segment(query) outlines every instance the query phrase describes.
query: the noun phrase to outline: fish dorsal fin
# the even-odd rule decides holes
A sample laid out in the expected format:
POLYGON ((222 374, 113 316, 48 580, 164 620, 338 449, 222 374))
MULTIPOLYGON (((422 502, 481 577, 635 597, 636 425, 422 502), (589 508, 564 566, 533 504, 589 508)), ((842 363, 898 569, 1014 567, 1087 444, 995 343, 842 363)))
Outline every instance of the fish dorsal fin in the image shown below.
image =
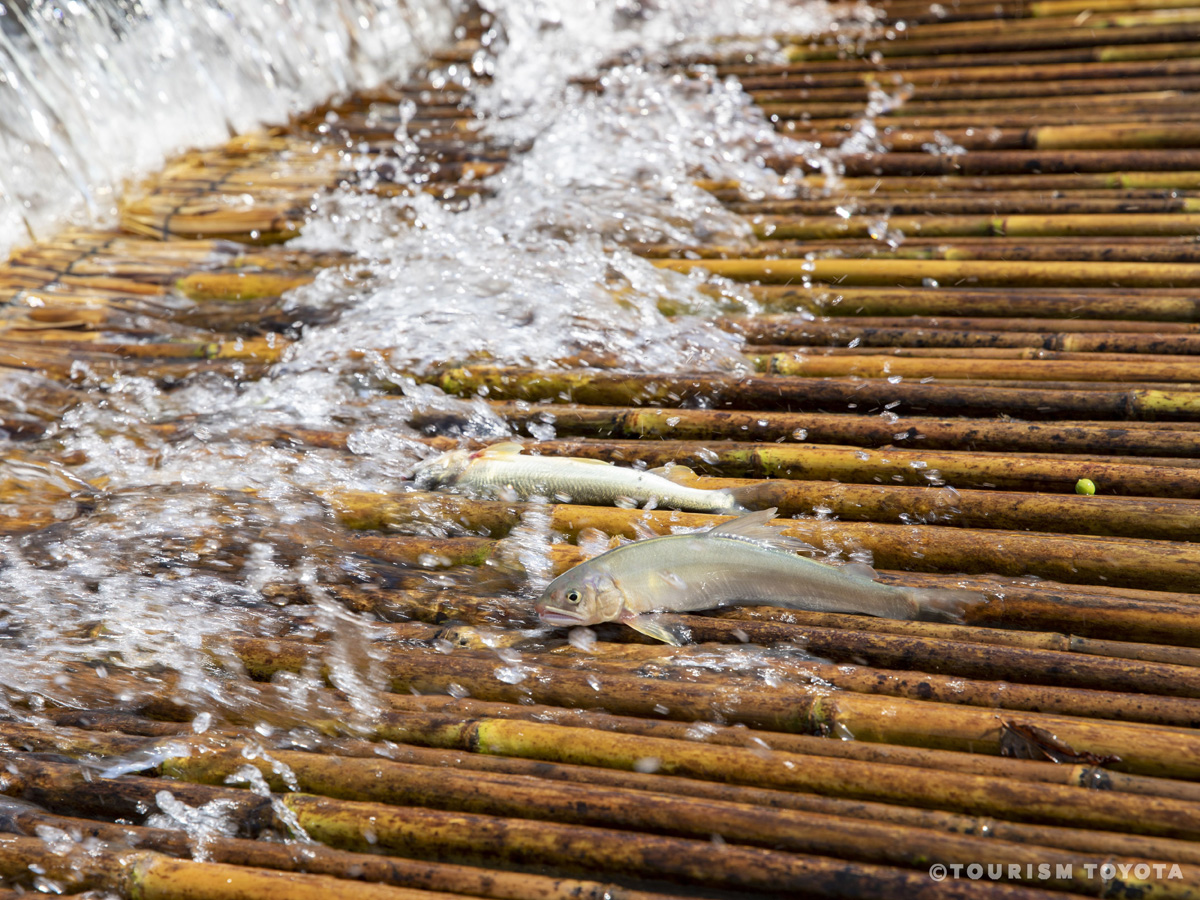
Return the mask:
POLYGON ((816 553, 816 548, 801 539, 781 533, 780 526, 770 525, 778 509, 773 507, 766 509, 752 512, 714 527, 707 534, 714 537, 747 541, 791 553, 816 553))
POLYGON ((854 562, 839 567, 838 571, 850 577, 861 580, 875 582, 878 578, 878 573, 874 568, 864 563, 854 562))
POLYGON ((573 463, 612 467, 614 464, 607 461, 587 458, 569 457, 568 459, 573 463))
POLYGON ((650 474, 653 474, 664 478, 677 484, 686 486, 692 484, 699 476, 689 467, 678 464, 673 464, 669 466, 658 467, 648 470, 650 474))
POLYGON ((488 446, 479 452, 478 456, 485 456, 489 457, 498 456, 502 456, 506 457, 520 455, 525 446, 520 443, 511 441, 507 441, 488 446))

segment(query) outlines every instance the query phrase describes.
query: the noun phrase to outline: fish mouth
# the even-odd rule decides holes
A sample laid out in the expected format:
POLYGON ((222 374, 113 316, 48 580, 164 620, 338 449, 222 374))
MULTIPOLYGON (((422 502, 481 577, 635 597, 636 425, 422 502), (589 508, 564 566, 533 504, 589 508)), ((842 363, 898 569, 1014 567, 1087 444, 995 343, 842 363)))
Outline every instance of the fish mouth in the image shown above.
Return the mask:
POLYGON ((546 624, 558 626, 576 626, 584 624, 583 617, 560 609, 537 606, 535 611, 540 619, 546 624))

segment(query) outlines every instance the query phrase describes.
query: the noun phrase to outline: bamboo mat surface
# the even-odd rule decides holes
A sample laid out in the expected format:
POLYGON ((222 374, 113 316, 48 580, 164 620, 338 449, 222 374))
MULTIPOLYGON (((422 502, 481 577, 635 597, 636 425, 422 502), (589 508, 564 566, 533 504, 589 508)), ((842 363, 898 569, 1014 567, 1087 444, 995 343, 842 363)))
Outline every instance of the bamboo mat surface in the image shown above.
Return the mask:
MULTIPOLYGON (((633 372, 595 352, 544 370, 452 361, 418 379, 451 395, 479 398, 527 439, 552 422, 540 453, 696 470, 700 487, 750 487, 792 533, 827 551, 868 552, 886 584, 977 589, 988 597, 958 625, 754 607, 677 617, 693 643, 661 646, 620 625, 597 626, 594 641, 541 635, 530 603, 511 600, 513 536, 532 512, 569 539, 550 546, 549 571, 566 571, 597 538, 723 521, 711 515, 560 504, 544 506, 416 491, 327 490, 312 521, 271 521, 269 497, 229 491, 230 508, 258 510, 280 557, 359 561, 324 587, 337 609, 374 621, 370 641, 345 641, 302 579, 266 579, 260 624, 212 643, 213 666, 238 673, 229 702, 200 728, 175 670, 102 659, 59 675, 72 704, 13 688, 0 728, 0 898, 40 885, 123 897, 626 898, 789 896, 911 898, 1200 897, 1200 9, 1170 0, 927 3, 896 0, 866 35, 784 36, 785 62, 712 52, 670 60, 683 73, 706 65, 738 80, 778 131, 842 150, 843 173, 814 170, 804 156, 767 161, 805 176, 794 199, 756 198, 731 181, 701 185, 754 228, 752 250, 709 241, 629 245, 659 267, 745 282, 758 307, 727 304, 709 326, 744 337, 752 374, 633 372), (291 681, 362 663, 387 687, 366 712, 336 690, 307 708, 279 701, 291 681), (222 826, 202 833, 145 817, 171 803, 220 811, 222 826)), ((529 147, 493 139, 447 71, 477 58, 494 23, 476 13, 412 81, 347 97, 273 130, 179 157, 129 194, 113 230, 74 229, 16 252, 0 269, 0 412, 4 539, 46 549, 31 565, 52 574, 55 540, 70 522, 121 516, 121 500, 71 474, 84 460, 55 443, 70 417, 128 377, 178 391, 207 376, 253 383, 282 361, 301 327, 321 320, 284 296, 332 273, 354 285, 351 252, 291 249, 319 192, 334 189, 388 197, 425 191, 449 208, 489 201, 488 181, 529 147), (370 180, 342 152, 349 146, 380 159, 370 180), (21 472, 56 473, 35 492, 21 472), (416 147, 396 151, 401 119, 416 147)), ((213 520, 128 562, 149 572, 185 565, 223 579, 247 552, 245 536, 213 520)), ((314 455, 350 453, 352 431, 272 424, 239 428, 238 440, 314 455)), ((417 410, 410 417, 431 449, 458 447, 453 417, 417 410)), ((196 420, 176 415, 128 439, 198 440, 196 420)))

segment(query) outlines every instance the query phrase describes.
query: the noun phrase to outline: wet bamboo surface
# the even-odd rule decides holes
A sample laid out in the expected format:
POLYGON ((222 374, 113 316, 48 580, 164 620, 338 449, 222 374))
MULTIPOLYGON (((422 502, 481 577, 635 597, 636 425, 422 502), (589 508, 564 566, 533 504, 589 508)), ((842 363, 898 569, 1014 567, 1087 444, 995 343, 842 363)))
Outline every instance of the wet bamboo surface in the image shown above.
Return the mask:
MULTIPOLYGON (((460 358, 416 377, 450 394, 479 398, 543 453, 649 466, 688 464, 699 487, 731 487, 823 553, 869 555, 886 584, 977 589, 988 599, 957 625, 753 607, 674 617, 690 644, 670 648, 614 624, 585 635, 539 630, 523 584, 521 530, 535 519, 559 537, 544 565, 554 574, 619 541, 723 521, 711 515, 479 499, 405 489, 379 495, 330 485, 310 522, 277 522, 267 493, 210 487, 230 514, 127 556, 127 571, 156 577, 181 564, 220 581, 245 562, 248 541, 269 541, 282 565, 319 560, 323 584, 272 579, 234 632, 202 647, 232 695, 202 729, 175 670, 102 660, 60 676, 70 704, 0 685, 0 899, 34 890, 139 897, 591 898, 1165 898, 1200 897, 1200 11, 1185 0, 889 2, 862 33, 781 37, 782 56, 702 55, 672 61, 735 77, 781 133, 841 150, 839 176, 813 171, 803 154, 769 161, 804 175, 792 197, 749 197, 734 183, 701 183, 749 225, 752 242, 630 246, 659 266, 741 281, 742 299, 713 283, 710 324, 745 339, 745 371, 702 374, 615 370, 601 354, 540 371, 460 358), (226 829, 202 835, 146 814, 178 803, 221 810, 226 829), (379 689, 370 708, 334 687, 349 665, 379 689), (340 632, 330 607, 372 623, 369 643, 340 632), (298 674, 328 685, 296 699, 298 674), (268 523, 249 534, 234 510, 268 523)), ((450 207, 490 197, 486 179, 526 149, 492 140, 452 69, 477 58, 494 23, 477 11, 413 79, 336 100, 281 127, 177 158, 126 198, 116 230, 76 229, 17 251, 0 269, 0 539, 20 539, 30 566, 53 568, 56 537, 85 522, 118 522, 132 505, 165 501, 80 480, 85 455, 55 443, 65 414, 103 398, 119 376, 139 376, 170 390, 210 376, 245 384, 268 373, 305 329, 337 317, 283 297, 328 269, 354 291, 353 255, 291 249, 316 193, 333 187, 388 196, 425 190, 450 207), (369 179, 343 161, 348 141, 376 160, 369 179), (396 146, 401 121, 418 151, 396 146)), ((229 427, 201 414, 165 420, 129 439, 236 441, 303 454, 350 454, 351 432, 278 424, 229 427)), ((455 416, 417 405, 408 418, 432 451, 460 446, 455 416)))

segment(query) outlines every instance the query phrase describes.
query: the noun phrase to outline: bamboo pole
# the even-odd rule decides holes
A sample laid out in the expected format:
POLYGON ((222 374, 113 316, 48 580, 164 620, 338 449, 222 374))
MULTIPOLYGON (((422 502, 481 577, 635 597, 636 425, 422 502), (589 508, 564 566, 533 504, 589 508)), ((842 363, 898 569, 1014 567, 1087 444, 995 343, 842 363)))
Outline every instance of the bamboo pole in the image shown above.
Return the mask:
MULTIPOLYGON (((639 760, 656 759, 660 773, 727 783, 978 814, 984 813, 1015 821, 1124 831, 1194 840, 1197 804, 1168 798, 1103 792, 1046 783, 1009 782, 999 792, 994 778, 888 764, 807 755, 785 751, 715 745, 536 722, 486 718, 462 720, 413 713, 401 732, 407 741, 498 755, 636 771, 639 760)), ((606 683, 616 676, 591 675, 606 683)))
POLYGON ((760 508, 777 507, 783 516, 809 514, 821 507, 844 521, 863 521, 936 524, 944 526, 1119 536, 1159 540, 1200 541, 1200 502, 1171 498, 1149 499, 1118 497, 1051 496, 1032 492, 964 491, 885 485, 862 485, 784 480, 780 479, 763 484, 744 479, 705 479, 695 485, 707 489, 737 488, 746 491, 754 484, 754 505, 760 508))
MULTIPOLYGON (((1111 61, 1083 60, 1075 62, 1019 63, 990 66, 986 60, 972 66, 936 64, 913 67, 911 59, 902 69, 904 82, 912 85, 1022 81, 1139 77, 1200 74, 1200 62, 1193 56, 1186 56, 1187 45, 1167 45, 1174 56, 1147 60, 1111 61)), ((748 92, 795 88, 802 89, 807 86, 875 84, 886 87, 890 71, 898 60, 890 61, 888 70, 882 70, 863 60, 856 68, 813 72, 791 71, 789 67, 758 67, 767 71, 753 75, 754 67, 743 67, 738 79, 743 89, 748 92)), ((720 71, 736 74, 726 65, 720 71)))
POLYGON ((288 291, 312 282, 316 275, 309 274, 259 272, 205 272, 188 274, 176 282, 176 288, 189 299, 200 300, 238 301, 268 297, 276 297, 288 291))
POLYGON ((828 412, 831 407, 875 413, 891 411, 900 416, 911 412, 993 416, 1000 412, 1008 416, 1035 419, 1091 418, 1096 419, 1189 419, 1200 406, 1195 392, 1138 388, 1078 390, 995 387, 975 384, 953 385, 927 383, 793 378, 784 376, 640 375, 592 370, 566 370, 552 371, 478 366, 430 373, 419 378, 455 395, 482 393, 496 400, 552 401, 615 406, 683 404, 700 398, 718 408, 731 406, 744 410, 808 410, 828 412))
MULTIPOLYGON (((272 756, 289 769, 301 791, 349 800, 435 808, 700 838, 711 836, 715 821, 724 841, 922 869, 930 859, 948 864, 963 859, 1036 866, 1051 856, 1052 862, 1082 869, 1089 863, 1098 868, 1104 856, 1087 858, 969 836, 956 836, 859 820, 780 810, 767 811, 755 805, 701 800, 671 794, 592 786, 581 808, 578 789, 527 776, 445 772, 431 785, 426 768, 401 763, 279 751, 272 756)), ((174 777, 214 784, 222 783, 245 763, 244 756, 228 752, 174 759, 164 763, 164 771, 174 777)), ((1055 887, 1086 892, 1100 889, 1094 880, 1080 877, 1051 881, 1055 887)), ((288 787, 264 759, 254 763, 276 791, 288 787)))
POLYGON ((1139 320, 1149 319, 1169 323, 1200 321, 1200 306, 1184 292, 1168 288, 1151 290, 1130 288, 1123 290, 1096 288, 1085 291, 1047 289, 1016 293, 994 289, 966 289, 954 286, 921 288, 855 287, 797 284, 793 285, 764 285, 751 287, 752 295, 769 309, 812 309, 826 315, 857 316, 905 316, 909 315, 1007 318, 1016 317, 1065 319, 1073 313, 1090 319, 1139 320))
MULTIPOLYGON (((1177 428, 1133 428, 1129 422, 1117 427, 1081 421, 1038 424, 977 419, 941 419, 924 416, 907 416, 896 420, 850 413, 806 413, 629 407, 540 406, 494 400, 491 408, 516 427, 552 423, 559 436, 579 435, 600 438, 649 438, 685 440, 750 440, 764 443, 790 440, 882 448, 892 445, 947 449, 969 448, 982 451, 1086 453, 1101 444, 1122 455, 1191 456, 1197 436, 1180 422, 1177 428)), ((415 412, 410 420, 416 428, 428 423, 428 416, 415 412)))
MULTIPOLYGON (((1081 214, 1016 214, 965 216, 927 215, 906 217, 893 214, 887 224, 910 237, 992 236, 1033 237, 1076 236, 1194 236, 1200 229, 1200 215, 1189 213, 1138 213, 1081 214)), ((752 225, 758 238, 814 240, 849 238, 871 238, 879 225, 860 217, 846 219, 835 215, 795 216, 760 215, 755 217, 752 225)))
POLYGON ((782 260, 830 258, 855 259, 981 261, 997 260, 1010 262, 1147 263, 1193 264, 1200 259, 1200 250, 1194 238, 1165 237, 1153 240, 1145 237, 1129 237, 1119 248, 1096 237, 1021 238, 1017 237, 963 238, 951 240, 919 236, 906 238, 898 247, 875 239, 842 238, 808 241, 786 239, 761 243, 749 249, 733 246, 711 245, 636 245, 630 249, 648 259, 759 259, 782 260))
MULTIPOLYGON (((1110 46, 1118 48, 1127 44, 1151 44, 1195 41, 1200 31, 1194 23, 1122 25, 1118 28, 1070 28, 1071 18, 1060 22, 1038 21, 1030 23, 1043 26, 1040 30, 1004 34, 994 33, 995 26, 972 33, 951 33, 928 26, 921 28, 924 38, 899 41, 867 41, 855 51, 865 57, 877 51, 889 61, 898 57, 939 57, 943 55, 990 54, 1004 53, 1008 59, 1014 51, 1049 50, 1056 52, 1074 48, 1094 48, 1108 59, 1114 55, 1105 52, 1110 46)), ((837 45, 791 44, 784 49, 789 61, 794 63, 829 60, 838 57, 840 49, 837 45)), ((997 57, 985 58, 984 64, 995 62, 997 57)), ((1118 59, 1130 56, 1117 54, 1118 59)))
MULTIPOLYGON (((858 215, 887 213, 895 216, 997 214, 1001 212, 1019 212, 1027 214, 1084 214, 1196 212, 1200 205, 1200 198, 1157 191, 1141 191, 1073 192, 1069 195, 1057 196, 1043 191, 1027 190, 987 194, 964 192, 918 197, 882 194, 854 197, 854 212, 858 215)), ((749 201, 737 199, 725 203, 730 210, 746 216, 819 216, 829 214, 829 199, 796 199, 749 201)), ((917 134, 917 130, 890 125, 890 133, 881 134, 881 140, 893 142, 903 135, 917 134)), ((948 135, 959 144, 973 129, 967 128, 948 135)), ((935 128, 925 128, 926 143, 933 141, 935 128)), ((836 131, 813 132, 816 134, 839 135, 836 131)))
MULTIPOLYGON (((907 896, 967 898, 976 895, 949 881, 949 892, 936 883, 930 892, 928 875, 870 863, 857 863, 728 844, 714 856, 711 842, 470 813, 450 813, 413 807, 399 809, 382 804, 338 800, 302 794, 289 794, 282 798, 309 836, 336 849, 377 852, 381 849, 396 855, 507 863, 511 866, 548 866, 566 872, 617 870, 637 876, 740 890, 771 891, 798 889, 834 897, 874 896, 880 885, 900 890, 907 896), (364 833, 363 822, 370 822, 369 834, 364 833)), ((263 896, 263 879, 253 870, 213 863, 178 865, 179 861, 153 859, 153 871, 142 871, 137 882, 148 896, 167 896, 176 879, 190 880, 196 890, 222 890, 214 897, 263 896)), ((269 875, 286 886, 281 896, 310 896, 306 893, 285 893, 295 885, 311 885, 328 895, 334 884, 324 876, 269 875)), ((997 896, 1017 900, 1049 900, 1048 894, 1015 886, 989 885, 997 896)), ((68 779, 79 772, 75 767, 41 762, 26 764, 22 766, 68 779)), ((0 840, 0 850, 15 849, 15 855, 0 858, 4 871, 28 855, 26 846, 0 840)), ((209 787, 210 794, 229 800, 244 792, 209 787)), ((378 893, 363 896, 392 897, 395 889, 378 885, 378 893)), ((118 779, 122 791, 133 794, 134 779, 118 779)), ((175 793, 197 789, 175 781, 175 793)), ((54 794, 54 804, 63 803, 63 795, 54 794)), ((154 782, 158 779, 138 778, 139 782, 154 782)))
POLYGON ((1168 323, 1151 323, 1155 331, 1121 331, 1125 323, 1112 320, 1083 320, 1069 331, 1049 330, 1059 323, 1052 320, 1007 320, 1020 328, 990 328, 987 320, 949 319, 912 322, 901 319, 885 325, 862 319, 814 321, 794 316, 759 315, 715 319, 714 323, 724 329, 743 336, 751 344, 791 344, 803 346, 836 347, 855 341, 857 347, 916 348, 1030 348, 1049 352, 1146 354, 1163 356, 1200 354, 1200 334, 1190 330, 1195 326, 1185 325, 1186 333, 1172 333, 1168 323))
MULTIPOLYGON (((498 679, 496 660, 441 655, 392 655, 383 663, 394 691, 447 692, 452 682, 479 699, 507 702, 533 702, 564 706, 591 706, 601 697, 607 710, 625 715, 648 716, 666 715, 678 719, 709 719, 716 708, 730 721, 778 731, 818 732, 843 725, 858 738, 875 742, 1000 753, 1001 721, 993 710, 901 698, 842 692, 827 696, 807 686, 747 692, 742 687, 655 681, 651 684, 635 676, 580 672, 560 667, 540 666, 528 668, 536 677, 511 682, 498 679), (871 715, 888 720, 873 723, 871 715)), ((1015 720, 1049 730, 1071 746, 1121 759, 1111 765, 1122 772, 1169 777, 1191 777, 1200 765, 1187 729, 1076 718, 1022 711, 1015 720)), ((752 640, 795 642, 807 638, 811 646, 849 648, 845 657, 864 649, 878 657, 881 646, 899 650, 907 643, 878 636, 852 636, 745 621, 736 624, 690 616, 685 621, 702 639, 709 634, 730 637, 739 629, 752 640)), ((233 639, 228 644, 255 678, 267 678, 279 671, 299 671, 307 664, 313 649, 291 642, 233 639)), ((1034 658, 1033 651, 1018 653, 968 645, 967 653, 976 659, 1034 658)), ((425 744, 428 738, 405 737, 398 731, 391 739, 425 744)), ((940 642, 942 654, 961 648, 940 642)))
POLYGON ((621 832, 603 829, 410 808, 396 810, 373 804, 361 804, 293 794, 284 799, 313 837, 338 848, 366 850, 376 847, 392 852, 411 852, 412 846, 445 846, 442 852, 457 858, 484 858, 509 865, 548 865, 563 871, 617 870, 636 876, 750 892, 802 891, 819 897, 875 897, 880 892, 923 898, 993 896, 1024 900, 1050 900, 1051 894, 1027 888, 996 883, 983 884, 984 891, 963 891, 963 886, 949 881, 931 884, 927 874, 879 865, 790 854, 728 843, 714 854, 711 842, 621 832), (360 825, 364 816, 372 816, 373 845, 364 839, 360 825))
MULTIPOLYGON (((701 473, 740 478, 778 478, 811 481, 840 481, 848 483, 891 483, 941 487, 947 484, 957 488, 1048 491, 1073 495, 1079 478, 1086 478, 1114 493, 1181 499, 1197 499, 1200 472, 1189 466, 1177 466, 1174 461, 1107 462, 1108 457, 1075 456, 916 450, 889 448, 873 450, 811 444, 757 443, 742 441, 638 441, 566 439, 539 442, 538 451, 545 455, 572 456, 613 461, 627 465, 640 461, 651 467, 664 466, 672 462, 687 465, 701 473)), ((902 429, 898 421, 889 424, 902 429)))
POLYGON ((1200 364, 1190 360, 1164 361, 1141 360, 1092 362, 1088 358, 1062 359, 1027 359, 1017 368, 1008 361, 979 358, 912 358, 887 354, 850 356, 829 356, 794 352, 756 354, 751 357, 760 371, 774 374, 818 378, 855 376, 873 378, 1000 379, 1016 374, 1016 381, 1086 381, 1109 382, 1134 381, 1180 382, 1188 384, 1200 382, 1200 364))
POLYGON ((83 891, 94 887, 143 900, 166 900, 183 896, 197 900, 238 900, 252 896, 264 900, 322 900, 351 893, 366 900, 466 900, 466 894, 447 894, 324 876, 250 868, 219 863, 175 859, 154 852, 92 848, 86 853, 59 854, 40 838, 7 835, 0 837, 0 872, 12 876, 25 876, 30 866, 36 866, 46 878, 83 891))
MULTIPOLYGON (((209 861, 243 867, 323 875, 439 893, 428 898, 465 895, 510 900, 676 900, 677 895, 630 890, 617 885, 434 862, 421 862, 400 858, 333 850, 315 843, 286 844, 213 836, 205 840, 204 850, 209 861)), ((99 823, 94 821, 27 811, 13 815, 19 827, 29 835, 45 827, 69 833, 77 832, 95 836, 109 844, 134 843, 137 847, 174 857, 189 857, 194 851, 187 833, 169 829, 99 823)))
POLYGON ((683 272, 699 269, 737 280, 755 280, 765 283, 786 283, 794 281, 819 281, 850 285, 879 283, 894 284, 921 284, 923 280, 933 278, 939 282, 1002 286, 1061 287, 1103 287, 1119 282, 1130 287, 1194 286, 1200 283, 1200 267, 1184 264, 1152 263, 1122 263, 1078 265, 1063 263, 1005 263, 1001 261, 985 261, 815 260, 657 260, 655 266, 683 272))
MULTIPOLYGON (((961 81, 956 83, 906 82, 914 102, 978 100, 1004 101, 1040 97, 1086 96, 1095 98, 1125 94, 1152 94, 1162 91, 1192 92, 1200 86, 1200 75, 1193 73, 1178 73, 1171 75, 1042 79, 1023 79, 1019 69, 1013 68, 1009 80, 1001 82, 961 81)), ((753 90, 748 92, 768 115, 777 114, 782 118, 793 118, 809 102, 867 102, 869 85, 830 85, 815 83, 811 85, 753 90)), ((1045 144, 1035 140, 1033 145, 1042 149, 1075 147, 1074 142, 1060 143, 1063 138, 1087 134, 1087 145, 1106 147, 1133 146, 1139 147, 1194 146, 1197 134, 1194 126, 1183 124, 1178 135, 1161 133, 1151 136, 1145 128, 1129 130, 1115 129, 1110 139, 1104 140, 1095 130, 1073 125, 1043 127, 1050 142, 1045 144)))

